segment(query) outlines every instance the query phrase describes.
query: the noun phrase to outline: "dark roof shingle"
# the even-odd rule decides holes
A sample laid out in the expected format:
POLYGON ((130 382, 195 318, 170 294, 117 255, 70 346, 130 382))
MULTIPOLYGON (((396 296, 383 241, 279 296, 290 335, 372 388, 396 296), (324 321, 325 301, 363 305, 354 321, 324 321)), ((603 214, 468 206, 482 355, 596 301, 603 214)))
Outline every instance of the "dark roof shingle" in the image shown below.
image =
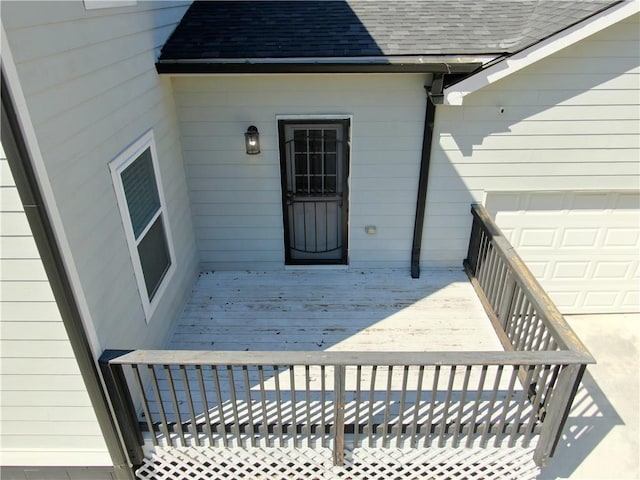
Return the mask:
POLYGON ((375 0, 275 0, 259 1, 242 0, 238 1, 195 1, 163 48, 160 60, 271 58, 376 57, 427 55, 471 55, 512 53, 541 40, 619 2, 608 0, 398 0, 391 1, 375 0))

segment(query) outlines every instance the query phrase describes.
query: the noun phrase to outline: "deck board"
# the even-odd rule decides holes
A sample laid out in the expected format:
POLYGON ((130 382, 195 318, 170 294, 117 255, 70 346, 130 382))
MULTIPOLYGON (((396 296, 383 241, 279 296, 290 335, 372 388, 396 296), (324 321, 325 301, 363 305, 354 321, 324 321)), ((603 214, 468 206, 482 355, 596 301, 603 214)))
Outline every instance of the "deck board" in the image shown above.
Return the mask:
POLYGON ((168 349, 205 350, 257 350, 411 351, 502 350, 501 346, 471 285, 462 270, 424 270, 420 279, 412 279, 406 271, 390 270, 365 271, 347 270, 296 270, 273 272, 201 272, 191 297, 176 324, 168 345, 168 349))

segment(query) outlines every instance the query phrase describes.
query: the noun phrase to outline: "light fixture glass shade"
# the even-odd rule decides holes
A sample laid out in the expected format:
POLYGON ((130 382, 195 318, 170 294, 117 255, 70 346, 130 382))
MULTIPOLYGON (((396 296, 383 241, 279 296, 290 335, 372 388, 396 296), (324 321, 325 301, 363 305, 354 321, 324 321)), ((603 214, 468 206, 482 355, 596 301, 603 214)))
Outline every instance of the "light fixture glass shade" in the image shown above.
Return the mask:
POLYGON ((259 154, 260 150, 259 133, 257 127, 251 125, 247 130, 245 134, 245 139, 246 153, 250 155, 259 154))

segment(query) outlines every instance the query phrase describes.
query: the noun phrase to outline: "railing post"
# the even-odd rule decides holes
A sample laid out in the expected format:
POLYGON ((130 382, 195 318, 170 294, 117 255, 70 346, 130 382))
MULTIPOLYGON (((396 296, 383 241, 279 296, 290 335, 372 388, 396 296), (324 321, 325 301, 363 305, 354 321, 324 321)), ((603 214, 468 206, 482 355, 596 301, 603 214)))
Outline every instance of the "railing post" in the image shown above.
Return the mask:
POLYGON ((503 292, 501 304, 498 307, 497 314, 503 328, 506 329, 508 319, 512 305, 516 283, 516 282, 511 272, 507 266, 507 278, 505 283, 503 287, 503 292))
POLYGON ((473 205, 472 208, 472 226, 468 249, 467 258, 466 260, 470 268, 474 275, 477 275, 477 265, 481 240, 480 229, 480 222, 476 215, 475 216, 473 205))
POLYGON ((534 460, 537 465, 542 467, 547 466, 549 458, 553 456, 558 442, 560 438, 574 398, 576 394, 585 369, 587 365, 581 364, 566 365, 560 373, 552 394, 544 420, 542 424, 542 429, 534 455, 534 460))
POLYGON ((106 350, 99 359, 99 364, 118 426, 128 454, 130 462, 136 467, 142 464, 144 457, 141 446, 144 442, 131 396, 123 369, 122 365, 109 363, 111 360, 130 352, 129 350, 106 350))
POLYGON ((346 367, 343 365, 334 365, 334 433, 333 460, 334 466, 343 466, 345 453, 345 430, 344 426, 345 420, 345 381, 346 367))

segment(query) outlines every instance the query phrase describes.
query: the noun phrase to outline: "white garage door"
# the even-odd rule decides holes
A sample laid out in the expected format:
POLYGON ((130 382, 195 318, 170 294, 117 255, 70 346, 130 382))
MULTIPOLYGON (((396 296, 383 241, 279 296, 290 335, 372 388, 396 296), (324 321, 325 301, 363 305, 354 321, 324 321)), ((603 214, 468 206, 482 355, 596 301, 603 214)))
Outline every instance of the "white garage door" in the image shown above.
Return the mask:
POLYGON ((496 222, 563 313, 591 313, 640 312, 640 194, 628 192, 508 192, 494 192, 487 195, 486 207, 496 222))

